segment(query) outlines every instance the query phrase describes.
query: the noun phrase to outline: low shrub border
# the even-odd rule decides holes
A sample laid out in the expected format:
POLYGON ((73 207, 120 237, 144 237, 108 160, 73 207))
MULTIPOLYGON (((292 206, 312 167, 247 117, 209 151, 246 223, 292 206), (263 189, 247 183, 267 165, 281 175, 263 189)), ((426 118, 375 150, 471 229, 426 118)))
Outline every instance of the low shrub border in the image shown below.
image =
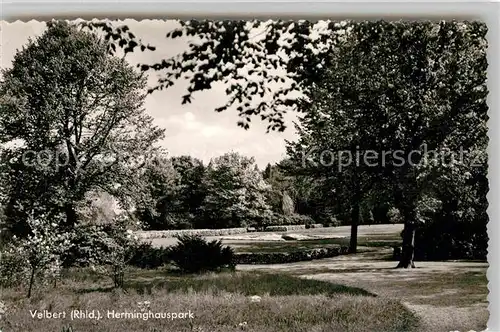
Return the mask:
POLYGON ((336 256, 348 254, 348 247, 342 246, 337 247, 321 248, 309 249, 300 251, 277 253, 235 253, 235 264, 278 264, 291 263, 303 261, 308 261, 318 259, 336 257, 336 256))
MULTIPOLYGON (((337 247, 319 248, 302 250, 298 250, 293 252, 271 253, 234 253, 234 264, 280 264, 314 260, 318 259, 329 258, 338 256, 348 254, 348 247, 342 246, 335 246, 337 247)), ((143 244, 137 248, 128 264, 140 268, 157 268, 172 262, 172 257, 170 247, 154 247, 149 244, 143 244)))
POLYGON ((325 226, 322 224, 309 224, 307 225, 280 225, 268 226, 263 229, 258 229, 254 227, 242 228, 213 229, 197 229, 175 230, 153 231, 138 231, 134 233, 140 238, 145 239, 173 238, 179 235, 189 235, 212 236, 218 236, 235 235, 253 232, 283 232, 313 228, 321 228, 325 226))
POLYGON ((322 228, 325 226, 322 224, 318 224, 319 223, 315 224, 309 224, 305 225, 306 230, 307 229, 314 228, 322 228))
POLYGON ((306 226, 304 225, 280 225, 278 226, 269 226, 265 227, 264 231, 267 232, 283 232, 295 230, 301 230, 306 229, 306 226))
POLYGON ((225 229, 198 229, 176 230, 154 231, 140 231, 136 232, 137 236, 142 239, 167 238, 171 238, 175 237, 179 235, 189 235, 212 236, 220 236, 240 234, 247 233, 247 228, 229 228, 225 229))

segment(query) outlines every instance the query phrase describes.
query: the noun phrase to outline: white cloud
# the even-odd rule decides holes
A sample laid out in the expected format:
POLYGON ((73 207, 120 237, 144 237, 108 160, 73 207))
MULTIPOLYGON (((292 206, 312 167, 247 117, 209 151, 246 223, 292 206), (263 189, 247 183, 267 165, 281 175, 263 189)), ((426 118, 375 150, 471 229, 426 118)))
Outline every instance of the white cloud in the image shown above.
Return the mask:
POLYGON ((182 115, 173 115, 168 118, 164 121, 159 122, 167 129, 167 132, 169 128, 175 129, 178 131, 186 130, 191 131, 190 135, 200 135, 207 138, 217 136, 225 133, 222 127, 215 125, 208 124, 197 120, 195 115, 191 112, 186 112, 182 115))
POLYGON ((186 112, 184 115, 185 120, 188 122, 194 122, 196 118, 194 114, 190 112, 186 112))

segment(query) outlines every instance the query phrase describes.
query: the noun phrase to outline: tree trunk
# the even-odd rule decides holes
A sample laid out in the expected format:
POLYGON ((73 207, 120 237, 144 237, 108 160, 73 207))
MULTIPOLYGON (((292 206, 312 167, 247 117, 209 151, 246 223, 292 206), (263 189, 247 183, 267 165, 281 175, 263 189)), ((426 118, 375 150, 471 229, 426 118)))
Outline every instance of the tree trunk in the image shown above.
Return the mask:
POLYGON ((349 253, 353 254, 357 253, 357 241, 358 227, 360 219, 360 208, 362 195, 361 194, 357 168, 355 166, 353 174, 353 188, 354 194, 352 198, 353 205, 351 211, 351 231, 349 249, 349 253))
POLYGON ((77 217, 75 208, 73 203, 69 202, 71 203, 66 203, 65 208, 66 219, 64 227, 71 228, 76 224, 76 221, 77 217))
POLYGON ((360 210, 359 203, 357 202, 356 201, 352 209, 351 216, 351 233, 350 238, 349 253, 356 253, 357 251, 357 238, 359 219, 360 210))
POLYGON ((124 273, 123 268, 122 268, 119 266, 114 266, 113 271, 113 277, 115 288, 123 288, 124 284, 124 273))
POLYGON ((414 261, 415 236, 416 226, 414 221, 405 222, 403 233, 403 241, 401 257, 400 261, 397 268, 415 268, 414 261))
POLYGON ((35 277, 36 268, 34 267, 32 267, 30 279, 28 292, 27 297, 28 298, 32 297, 31 296, 33 286, 35 277))

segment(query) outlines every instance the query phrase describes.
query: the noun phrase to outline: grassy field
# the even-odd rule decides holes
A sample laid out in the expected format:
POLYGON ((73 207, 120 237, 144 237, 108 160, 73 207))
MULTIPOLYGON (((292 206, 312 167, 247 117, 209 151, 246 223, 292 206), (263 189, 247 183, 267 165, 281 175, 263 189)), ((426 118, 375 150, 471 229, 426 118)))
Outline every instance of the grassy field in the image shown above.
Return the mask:
MULTIPOLYGON (((220 240, 225 244, 232 246, 238 251, 246 250, 258 252, 280 250, 289 250, 301 246, 309 248, 320 247, 326 245, 335 245, 348 243, 350 234, 350 226, 335 227, 308 229, 283 232, 270 232, 248 233, 235 236, 206 237, 207 240, 220 240), (265 239, 270 236, 290 235, 293 234, 305 235, 314 238, 310 240, 288 241, 282 240, 278 241, 265 239)), ((403 224, 389 224, 387 225, 380 225, 360 226, 358 230, 358 241, 360 246, 369 244, 372 246, 388 246, 401 242, 399 235, 403 228, 403 224)), ((150 240, 154 246, 168 246, 173 245, 178 241, 174 238, 160 238, 150 240)))
MULTIPOLYGON (((323 239, 305 240, 292 240, 280 242, 279 241, 253 242, 234 242, 230 245, 235 248, 236 252, 290 252, 301 249, 305 249, 324 248, 340 246, 340 245, 347 246, 349 245, 349 238, 321 238, 323 239)), ((358 246, 363 247, 389 247, 401 244, 401 240, 395 240, 392 235, 375 235, 373 236, 363 236, 358 238, 358 246)))
POLYGON ((58 288, 38 293, 30 300, 20 298, 18 290, 2 290, 2 296, 8 307, 2 331, 45 332, 60 332, 63 325, 71 325, 74 332, 100 331, 104 332, 167 331, 171 332, 182 331, 214 332, 242 330, 260 332, 283 331, 376 331, 385 332, 418 331, 418 318, 397 300, 379 297, 360 288, 313 280, 307 280, 284 274, 250 273, 242 272, 204 275, 200 276, 180 276, 164 270, 148 271, 133 270, 129 275, 125 291, 113 291, 106 280, 97 278, 80 269, 69 274, 58 288), (181 319, 114 319, 106 317, 108 309, 118 312, 140 310, 137 302, 150 301, 149 309, 153 312, 191 312, 194 317, 181 319), (104 318, 100 320, 90 319, 32 319, 30 310, 45 310, 53 312, 69 312, 74 309, 99 311, 104 318), (250 296, 259 295, 261 300, 253 303, 250 296))
MULTIPOLYGON (((264 332, 293 331, 349 331, 353 332, 378 331, 417 331, 428 332, 485 330, 488 317, 486 262, 455 261, 451 262, 416 262, 417 269, 394 269, 397 263, 391 260, 391 246, 400 243, 401 225, 381 225, 377 226, 361 226, 359 230, 359 254, 288 264, 238 265, 236 273, 182 276, 167 269, 149 270, 131 269, 127 275, 125 292, 112 290, 110 280, 100 278, 86 269, 75 269, 66 272, 62 283, 55 289, 40 291, 30 300, 22 299, 22 290, 0 290, 8 309, 4 319, 0 321, 1 332, 35 331, 61 332, 61 325, 72 324, 74 332, 116 332, 120 331, 171 332, 195 331, 199 332, 246 331, 264 332), (70 320, 37 320, 30 317, 30 310, 96 309, 104 314, 109 310, 140 312, 137 302, 149 301, 152 312, 185 312, 190 310, 195 316, 191 319, 103 319, 99 321, 90 319, 70 320), (260 303, 249 300, 252 295, 261 296, 260 303)), ((238 252, 294 251, 298 248, 315 248, 341 245, 348 242, 349 227, 330 228, 295 231, 286 234, 305 234, 316 238, 299 241, 262 241, 254 232, 238 239, 222 237, 223 243, 230 245, 238 252)), ((174 244, 176 239, 159 239, 155 245, 174 244)))

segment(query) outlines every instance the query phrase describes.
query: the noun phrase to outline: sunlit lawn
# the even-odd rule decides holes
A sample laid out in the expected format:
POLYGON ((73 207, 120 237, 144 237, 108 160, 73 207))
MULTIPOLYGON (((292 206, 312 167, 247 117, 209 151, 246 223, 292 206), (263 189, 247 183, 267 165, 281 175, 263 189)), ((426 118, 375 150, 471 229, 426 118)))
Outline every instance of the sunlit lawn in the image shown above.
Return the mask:
MULTIPOLYGON (((307 240, 273 241, 251 242, 245 242, 243 241, 231 243, 237 252, 290 252, 300 250, 341 246, 349 246, 349 238, 324 238, 322 239, 307 240)), ((363 247, 389 247, 399 245, 402 243, 397 234, 392 235, 374 235, 358 237, 358 246, 363 247)))

